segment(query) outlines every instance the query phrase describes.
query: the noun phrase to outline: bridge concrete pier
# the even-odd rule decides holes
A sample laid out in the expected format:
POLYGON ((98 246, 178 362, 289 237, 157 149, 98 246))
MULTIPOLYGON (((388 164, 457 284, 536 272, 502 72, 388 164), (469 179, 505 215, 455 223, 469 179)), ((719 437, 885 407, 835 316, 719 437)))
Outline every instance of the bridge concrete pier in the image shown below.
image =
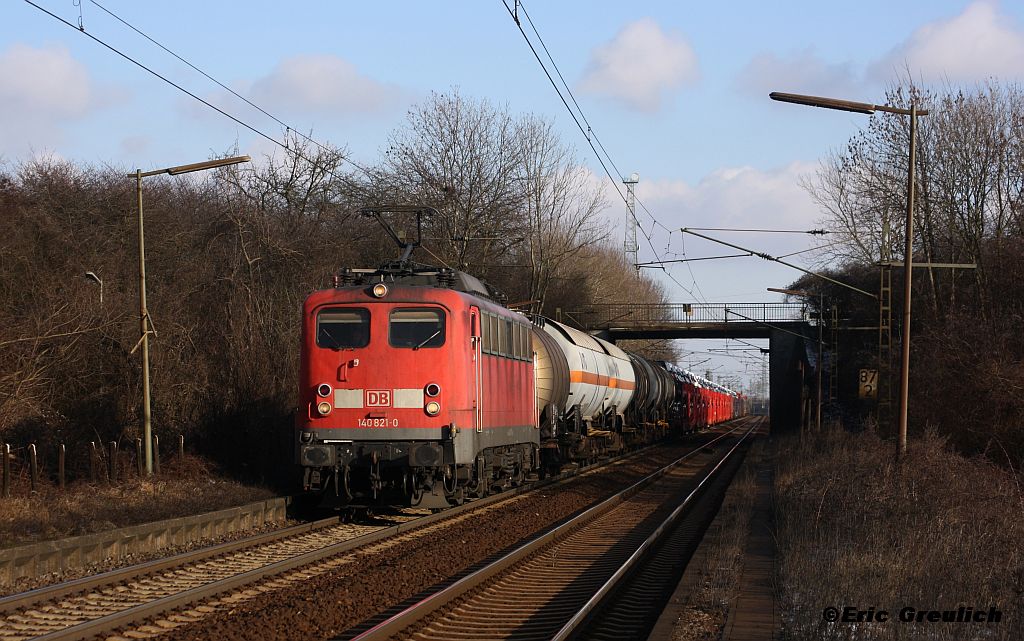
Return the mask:
POLYGON ((771 430, 775 433, 804 430, 814 423, 811 407, 816 389, 813 384, 813 370, 808 360, 808 338, 798 336, 793 333, 776 330, 772 330, 769 337, 769 373, 771 430))

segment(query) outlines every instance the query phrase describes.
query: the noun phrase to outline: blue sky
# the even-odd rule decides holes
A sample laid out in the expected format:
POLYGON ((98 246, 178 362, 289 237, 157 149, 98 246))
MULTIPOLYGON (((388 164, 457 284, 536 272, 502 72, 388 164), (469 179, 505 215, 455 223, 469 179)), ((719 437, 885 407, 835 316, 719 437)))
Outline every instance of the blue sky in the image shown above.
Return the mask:
MULTIPOLYGON (((1024 2, 995 1, 815 2, 529 2, 525 6, 594 129, 622 173, 639 172, 638 197, 664 226, 814 228, 820 215, 799 184, 829 151, 840 147, 866 121, 864 116, 775 103, 766 97, 773 90, 882 102, 885 88, 906 68, 925 84, 973 85, 990 77, 1017 83, 1024 75, 1024 2)), ((374 163, 390 132, 403 124, 405 111, 431 92, 457 87, 463 95, 551 119, 600 181, 602 171, 500 0, 425 2, 136 2, 101 0, 101 4, 289 124, 348 150, 361 163, 374 163)), ((125 168, 156 168, 201 160, 235 145, 255 156, 271 151, 271 144, 194 101, 21 0, 8 0, 0 13, 0 158, 9 163, 44 154, 125 168)), ((799 273, 750 257, 673 268, 672 275, 693 294, 663 278, 675 300, 744 301, 779 300, 764 287, 787 285, 799 273)), ((81 0, 84 29, 269 134, 280 138, 280 127, 130 31, 89 0, 81 0)), ((727 240, 779 255, 811 247, 808 236, 730 234, 727 240)), ((683 252, 680 234, 651 228, 652 242, 664 259, 683 252)), ((34 0, 75 25, 80 11, 71 0, 34 0)), ((724 249, 692 237, 685 239, 687 256, 715 255, 724 249)), ((621 225, 626 209, 606 181, 610 219, 621 225)), ((653 252, 641 237, 640 260, 653 260, 653 252)))

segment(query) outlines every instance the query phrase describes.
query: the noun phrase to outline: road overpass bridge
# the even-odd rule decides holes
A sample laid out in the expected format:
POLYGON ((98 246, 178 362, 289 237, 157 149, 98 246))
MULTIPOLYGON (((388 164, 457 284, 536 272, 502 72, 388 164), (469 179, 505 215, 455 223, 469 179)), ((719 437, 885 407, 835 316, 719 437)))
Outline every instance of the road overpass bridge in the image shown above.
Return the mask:
POLYGON ((609 341, 656 339, 769 339, 769 371, 770 405, 773 429, 794 428, 814 422, 813 403, 817 390, 815 374, 818 366, 819 329, 810 309, 803 303, 671 303, 661 304, 616 303, 588 305, 563 313, 563 319, 609 341))

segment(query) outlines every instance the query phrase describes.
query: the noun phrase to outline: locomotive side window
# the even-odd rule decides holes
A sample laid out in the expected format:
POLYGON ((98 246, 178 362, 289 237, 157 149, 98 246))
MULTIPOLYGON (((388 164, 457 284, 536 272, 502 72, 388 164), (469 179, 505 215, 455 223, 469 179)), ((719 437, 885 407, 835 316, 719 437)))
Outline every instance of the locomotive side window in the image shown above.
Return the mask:
POLYGON ((508 356, 509 350, 509 339, 507 330, 505 324, 502 319, 497 318, 497 328, 496 326, 498 337, 498 351, 501 356, 508 356))
POLYGON ((512 357, 518 360, 522 358, 521 347, 521 333, 522 327, 518 324, 513 324, 512 329, 512 357))
POLYGON ((368 346, 370 334, 370 315, 368 310, 363 308, 328 308, 319 311, 317 315, 316 342, 318 346, 333 349, 357 348, 368 346))
POLYGON ((445 316, 443 311, 435 308, 399 308, 391 311, 389 326, 389 341, 392 346, 417 349, 427 347, 439 347, 445 343, 445 316))
POLYGON ((483 334, 482 345, 482 352, 489 354, 493 353, 493 346, 494 342, 490 314, 484 313, 481 318, 483 334))
POLYGON ((531 339, 530 326, 526 325, 521 326, 522 331, 521 338, 521 347, 523 359, 528 361, 532 359, 531 339))
POLYGON ((491 353, 495 355, 500 355, 499 340, 499 320, 495 315, 490 315, 488 321, 491 333, 491 353))

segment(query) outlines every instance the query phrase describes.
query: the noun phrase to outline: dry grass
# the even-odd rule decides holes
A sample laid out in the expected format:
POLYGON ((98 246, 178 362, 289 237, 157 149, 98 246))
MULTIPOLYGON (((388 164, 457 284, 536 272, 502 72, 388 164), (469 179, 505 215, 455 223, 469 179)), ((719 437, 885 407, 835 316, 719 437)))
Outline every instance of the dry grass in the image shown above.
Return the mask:
POLYGON ((802 445, 794 439, 781 448, 775 488, 782 596, 786 639, 1024 639, 1024 551, 1024 504, 1019 477, 983 459, 967 459, 948 450, 945 441, 931 434, 912 442, 904 466, 894 462, 894 446, 871 433, 851 434, 836 433, 810 439, 802 445), (963 606, 1002 609, 1001 624, 900 623, 895 620, 900 608, 947 610, 963 606), (886 623, 824 623, 823 608, 846 606, 888 610, 893 619, 886 623))
POLYGON ((116 485, 77 483, 63 492, 48 483, 43 485, 39 493, 31 496, 25 487, 16 487, 11 498, 0 499, 0 548, 88 533, 212 511, 272 497, 274 493, 264 488, 247 486, 222 478, 209 470, 197 459, 187 456, 185 462, 168 470, 155 480, 128 479, 116 485))

